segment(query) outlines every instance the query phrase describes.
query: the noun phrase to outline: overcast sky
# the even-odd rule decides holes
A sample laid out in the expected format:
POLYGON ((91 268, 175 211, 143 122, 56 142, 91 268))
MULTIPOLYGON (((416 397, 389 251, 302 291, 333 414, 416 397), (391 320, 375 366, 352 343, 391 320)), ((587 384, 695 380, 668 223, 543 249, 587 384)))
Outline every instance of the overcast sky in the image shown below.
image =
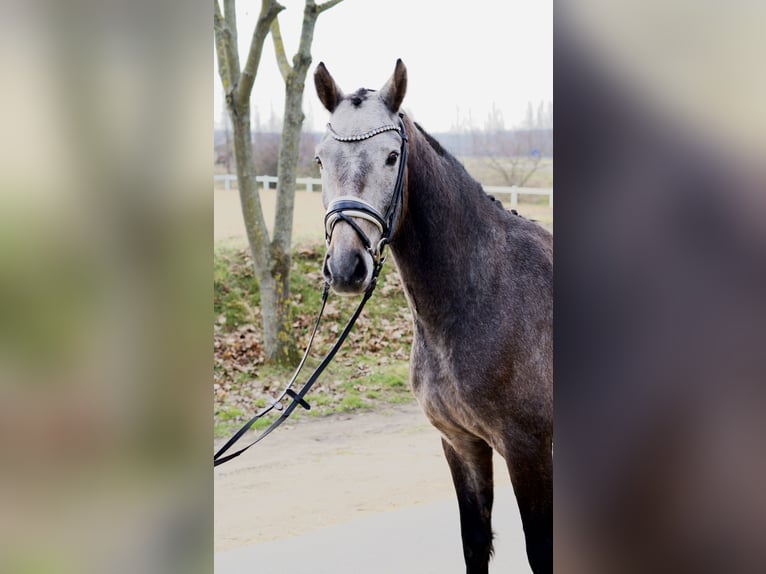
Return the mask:
MULTIPOLYGON (((552 0, 472 0, 465 2, 413 0, 345 0, 320 16, 316 26, 312 52, 313 61, 304 96, 304 111, 307 117, 306 128, 321 130, 329 117, 316 96, 311 75, 316 64, 323 61, 343 90, 348 93, 362 87, 378 89, 392 73, 396 58, 402 58, 408 70, 408 90, 402 107, 430 132, 448 131, 459 119, 464 123, 470 115, 475 126, 482 127, 493 104, 501 111, 507 128, 519 125, 524 119, 528 102, 552 101, 552 0)), ((284 89, 269 36, 267 41, 253 92, 253 106, 257 108, 262 122, 267 122, 271 113, 282 115, 284 89)), ((304 2, 300 0, 279 0, 288 8, 279 15, 282 33, 290 62, 297 48, 304 2)), ((259 0, 238 0, 238 19, 241 62, 245 60, 260 5, 259 0)), ((221 118, 222 87, 215 71, 215 123, 221 118)))

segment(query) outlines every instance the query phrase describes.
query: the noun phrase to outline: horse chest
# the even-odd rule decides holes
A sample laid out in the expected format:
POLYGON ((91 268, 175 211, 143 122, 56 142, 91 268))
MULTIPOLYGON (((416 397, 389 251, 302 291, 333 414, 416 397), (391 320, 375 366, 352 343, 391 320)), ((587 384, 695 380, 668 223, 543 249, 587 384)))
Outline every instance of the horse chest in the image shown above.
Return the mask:
POLYGON ((413 392, 430 422, 448 438, 459 435, 468 434, 490 438, 479 422, 481 418, 476 416, 477 401, 470 382, 465 377, 460 368, 460 357, 456 357, 448 348, 436 344, 422 334, 418 335, 416 330, 413 346, 411 366, 411 380, 413 392))

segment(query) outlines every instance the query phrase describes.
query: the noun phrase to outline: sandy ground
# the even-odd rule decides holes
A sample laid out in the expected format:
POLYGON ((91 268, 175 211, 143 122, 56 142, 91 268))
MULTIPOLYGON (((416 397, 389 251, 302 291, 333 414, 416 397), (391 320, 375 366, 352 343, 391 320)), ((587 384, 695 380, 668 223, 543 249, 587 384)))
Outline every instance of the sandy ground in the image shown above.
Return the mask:
MULTIPOLYGON (((305 241, 320 242, 324 239, 323 220, 324 210, 320 192, 308 193, 304 191, 296 191, 293 227, 293 240, 298 243, 305 241)), ((238 191, 234 190, 214 190, 214 241, 245 237, 245 232, 238 191)), ((518 207, 519 212, 526 217, 538 220, 548 229, 552 231, 552 209, 545 205, 529 205, 523 204, 518 207)), ((273 227, 276 199, 276 190, 259 191, 266 221, 270 234, 273 227)))
MULTIPOLYGON (((460 539, 458 510, 455 500, 450 499, 367 516, 300 536, 287 538, 216 553, 214 559, 215 574, 250 574, 254 572, 272 574, 311 574, 322 573, 347 574, 461 574, 465 572, 460 539)), ((495 553, 489 565, 489 574, 510 573, 523 574, 531 572, 525 554, 523 531, 518 515, 495 511, 493 519, 495 553)), ((501 509, 516 506, 511 487, 495 488, 495 507, 501 509)))
MULTIPOLYGON (((324 210, 320 192, 308 193, 304 191, 296 191, 293 227, 293 240, 299 242, 308 240, 313 241, 322 241, 324 237, 323 222, 324 210)), ((239 197, 237 189, 230 190, 214 190, 214 241, 230 238, 245 238, 245 231, 239 197)), ((276 191, 272 189, 268 191, 260 191, 261 202, 268 229, 272 233, 275 212, 276 198, 276 191)))
MULTIPOLYGON (((266 439, 238 458, 215 469, 215 552, 304 534, 375 514, 445 500, 454 500, 454 492, 447 465, 442 453, 439 434, 428 422, 415 403, 380 412, 335 416, 293 424, 286 423, 266 439)), ((504 461, 495 455, 495 480, 498 489, 510 485, 504 461)), ((496 509, 496 513, 518 515, 515 505, 496 509)))

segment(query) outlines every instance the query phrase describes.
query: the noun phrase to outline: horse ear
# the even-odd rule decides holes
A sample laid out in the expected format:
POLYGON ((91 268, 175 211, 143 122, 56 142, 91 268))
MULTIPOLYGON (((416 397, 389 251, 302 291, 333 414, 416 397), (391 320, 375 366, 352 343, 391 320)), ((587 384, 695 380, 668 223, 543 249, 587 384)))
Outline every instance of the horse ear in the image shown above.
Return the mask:
POLYGON ((396 112, 398 111, 406 93, 407 83, 407 70, 401 59, 397 59, 395 69, 393 74, 381 89, 381 96, 391 111, 396 112))
POLYGON ((318 96, 320 100, 327 110, 331 113, 333 112, 343 97, 343 93, 334 80, 325 66, 323 62, 319 62, 314 74, 315 85, 318 96))

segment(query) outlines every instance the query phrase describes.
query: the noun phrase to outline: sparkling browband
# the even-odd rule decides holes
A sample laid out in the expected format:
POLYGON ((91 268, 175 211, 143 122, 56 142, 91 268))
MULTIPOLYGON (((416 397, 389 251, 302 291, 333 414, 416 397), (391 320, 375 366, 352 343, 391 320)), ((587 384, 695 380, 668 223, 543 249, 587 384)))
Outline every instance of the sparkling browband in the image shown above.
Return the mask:
POLYGON ((379 127, 359 135, 345 136, 339 135, 332 127, 330 123, 326 124, 334 139, 343 142, 351 142, 364 140, 387 131, 395 131, 400 132, 399 127, 393 124, 390 124, 379 127))

